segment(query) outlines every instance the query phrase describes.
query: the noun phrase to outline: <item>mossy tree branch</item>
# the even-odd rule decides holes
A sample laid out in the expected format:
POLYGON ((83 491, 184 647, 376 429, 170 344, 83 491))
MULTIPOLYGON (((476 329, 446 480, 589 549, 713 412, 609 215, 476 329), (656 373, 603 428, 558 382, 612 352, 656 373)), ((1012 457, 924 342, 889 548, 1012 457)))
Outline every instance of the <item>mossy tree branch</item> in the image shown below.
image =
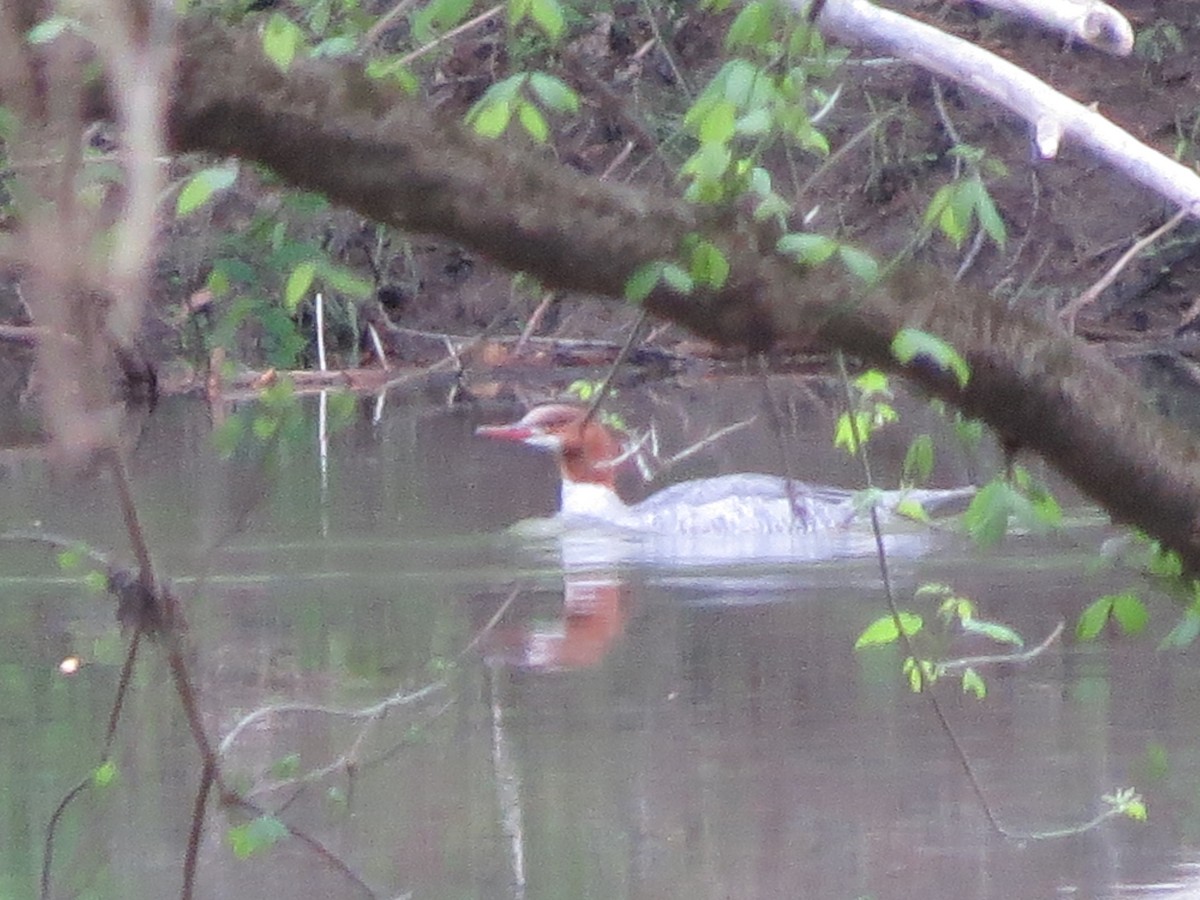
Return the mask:
MULTIPOLYGON (((255 36, 193 19, 178 32, 178 77, 168 114, 168 139, 174 150, 230 155, 267 164, 284 179, 397 228, 449 237, 505 266, 537 276, 547 287, 585 292, 620 301, 630 274, 648 262, 675 257, 688 234, 701 233, 724 249, 732 268, 725 286, 684 296, 660 285, 645 301, 646 308, 717 342, 759 350, 786 344, 815 342, 900 373, 925 390, 987 422, 1007 440, 1038 452, 1121 522, 1137 525, 1181 554, 1189 571, 1200 575, 1200 468, 1192 442, 1148 408, 1142 396, 1117 370, 1077 342, 979 292, 962 288, 940 273, 907 269, 868 293, 834 263, 808 273, 761 245, 755 231, 734 219, 651 191, 635 190, 585 177, 518 142, 484 142, 429 112, 421 103, 368 81, 354 65, 308 61, 283 74, 262 56, 255 36), (906 326, 936 333, 957 348, 973 369, 967 388, 928 364, 899 365, 888 351, 895 333, 906 326)), ((107 112, 102 98, 96 98, 93 113, 107 112)))

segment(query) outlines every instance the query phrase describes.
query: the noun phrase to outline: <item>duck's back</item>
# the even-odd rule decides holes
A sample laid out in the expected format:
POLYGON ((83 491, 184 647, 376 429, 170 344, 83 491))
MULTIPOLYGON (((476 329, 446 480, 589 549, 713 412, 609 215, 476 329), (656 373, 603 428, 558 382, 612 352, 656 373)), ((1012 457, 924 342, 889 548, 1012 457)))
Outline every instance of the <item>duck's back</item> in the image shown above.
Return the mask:
POLYGON ((841 489, 814 486, 774 476, 757 474, 738 474, 690 481, 668 487, 630 508, 637 529, 667 534, 802 533, 844 526, 855 513, 852 493, 841 489))

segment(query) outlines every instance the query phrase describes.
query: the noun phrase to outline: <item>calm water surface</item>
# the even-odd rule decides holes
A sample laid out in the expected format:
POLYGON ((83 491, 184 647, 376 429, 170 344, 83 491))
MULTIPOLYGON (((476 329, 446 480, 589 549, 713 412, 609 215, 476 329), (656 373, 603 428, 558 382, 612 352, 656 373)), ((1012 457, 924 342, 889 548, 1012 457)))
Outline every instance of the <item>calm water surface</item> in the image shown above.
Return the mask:
MULTIPOLYGON (((458 410, 394 403, 374 425, 368 403, 332 441, 324 480, 312 421, 263 468, 246 452, 224 463, 211 452, 207 415, 201 407, 175 402, 149 420, 133 458, 136 489, 157 561, 186 601, 194 676, 210 733, 225 736, 248 714, 269 704, 306 702, 314 708, 263 717, 236 733, 225 761, 229 779, 345 861, 382 898, 964 898, 1200 896, 1200 671, 1195 652, 1152 649, 1176 620, 1170 603, 1152 596, 1151 637, 1080 645, 1068 637, 1032 664, 987 670, 987 699, 963 698, 949 681, 939 695, 999 820, 1019 832, 1072 826, 1100 812, 1102 794, 1133 784, 1149 803, 1150 823, 1115 820, 1076 838, 1019 843, 994 834, 926 700, 907 691, 895 651, 854 652, 854 637, 884 610, 874 559, 856 556, 793 563, 776 551, 754 562, 652 559, 633 548, 585 538, 539 539, 503 531, 511 522, 552 511, 557 487, 544 457, 472 438, 473 426, 519 412, 514 408, 458 410), (322 767, 352 752, 356 762, 298 788, 278 781, 322 767), (394 698, 381 721, 344 714, 394 698)), ((45 825, 60 798, 97 763, 124 648, 109 605, 39 546, 0 544, 0 634, 0 899, 36 896, 45 825), (57 664, 72 653, 84 661, 79 674, 61 676, 57 664)), ((70 807, 56 846, 55 897, 175 897, 198 773, 197 757, 159 652, 151 647, 140 665, 116 743, 117 782, 70 807)), ((953 535, 904 539, 895 544, 894 575, 901 598, 933 619, 934 602, 910 599, 921 582, 946 582, 1035 643, 1099 595, 1139 585, 1132 573, 1091 572, 1101 533, 1093 527, 1064 538, 1018 539, 999 551, 980 551, 953 535)), ((247 860, 237 859, 225 833, 243 819, 214 811, 201 850, 199 896, 213 898, 361 896, 311 850, 291 839, 247 860)), ((125 554, 108 483, 53 475, 39 460, 19 460, 0 469, 0 498, 8 527, 40 527, 125 554)), ((671 450, 760 406, 758 385, 629 392, 618 406, 633 425, 656 419, 671 450)), ((831 418, 806 390, 792 400, 784 431, 797 475, 853 486, 855 471, 828 448, 831 418)), ((761 421, 671 474, 680 478, 743 469, 780 470, 781 446, 761 421)), ((878 469, 895 473, 907 434, 879 438, 878 469)), ((967 477, 968 460, 947 449, 937 472, 946 485, 967 477)), ((933 422, 916 403, 903 420, 911 432, 933 422)), ((950 652, 996 652, 975 643, 950 652)))

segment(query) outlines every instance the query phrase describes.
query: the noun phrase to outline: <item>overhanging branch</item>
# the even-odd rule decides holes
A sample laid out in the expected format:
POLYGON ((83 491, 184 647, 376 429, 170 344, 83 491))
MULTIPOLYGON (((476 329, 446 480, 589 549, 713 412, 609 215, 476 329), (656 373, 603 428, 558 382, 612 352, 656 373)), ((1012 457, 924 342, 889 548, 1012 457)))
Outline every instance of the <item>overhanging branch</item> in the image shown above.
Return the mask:
POLYGON ((619 299, 629 275, 646 262, 675 257, 686 236, 700 230, 724 249, 732 268, 722 290, 699 290, 685 297, 660 286, 646 300, 647 308, 716 341, 756 348, 815 340, 903 374, 924 389, 985 420, 1008 440, 1037 450, 1120 521, 1136 524, 1180 553, 1190 571, 1200 573, 1200 469, 1193 443, 1146 407, 1140 394, 1122 375, 1079 343, 979 292, 965 291, 938 273, 907 271, 867 294, 834 264, 808 273, 762 247, 739 225, 652 191, 635 191, 585 177, 514 143, 482 142, 403 95, 387 93, 351 66, 314 61, 297 64, 286 77, 263 58, 253 35, 240 35, 194 20, 180 29, 180 75, 168 116, 168 135, 174 149, 234 155, 268 164, 287 180, 391 225, 454 239, 510 268, 527 271, 552 286, 619 299), (968 359, 973 375, 966 389, 921 360, 902 368, 889 354, 892 337, 902 327, 917 327, 943 336, 968 359))

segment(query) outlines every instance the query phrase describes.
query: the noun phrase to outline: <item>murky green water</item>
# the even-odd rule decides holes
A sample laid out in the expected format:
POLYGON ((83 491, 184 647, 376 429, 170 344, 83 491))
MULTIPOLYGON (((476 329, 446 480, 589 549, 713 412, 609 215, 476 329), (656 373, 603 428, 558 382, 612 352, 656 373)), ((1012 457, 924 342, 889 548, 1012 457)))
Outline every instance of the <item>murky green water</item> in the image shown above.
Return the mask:
MULTIPOLYGON (((987 699, 963 698, 949 682, 939 695, 999 820, 1016 831, 1056 828, 1092 818, 1110 790, 1134 784, 1149 801, 1149 824, 1116 819, 1078 838, 1018 843, 993 833, 926 701, 906 690, 894 651, 853 652, 854 637, 884 609, 873 558, 678 565, 595 544, 522 539, 501 531, 511 521, 552 510, 556 491, 546 459, 471 437, 484 412, 394 403, 374 425, 369 404, 332 440, 324 479, 312 422, 263 469, 248 452, 221 463, 209 449, 207 413, 199 406, 175 402, 151 418, 134 454, 135 487, 159 566, 175 579, 189 615, 192 670, 210 734, 224 736, 246 715, 269 704, 312 704, 260 719, 238 732, 225 759, 229 780, 343 860, 382 898, 983 898, 1195 895, 1200 824, 1200 671, 1193 651, 1154 652, 1154 643, 1175 621, 1166 601, 1155 602, 1150 637, 1081 646, 1068 637, 1032 664, 987 670, 987 699), (278 782, 349 755, 356 761, 300 788, 278 782), (390 698, 384 718, 347 715, 390 698)), ((124 648, 108 599, 91 593, 42 547, 0 544, 0 899, 36 896, 46 823, 62 796, 97 764, 124 648), (71 654, 84 663, 72 677, 57 668, 71 654)), ((87 794, 66 813, 55 850, 54 897, 153 898, 176 896, 199 765, 162 656, 151 646, 142 658, 116 740, 117 782, 87 794)), ((1137 584, 1133 575, 1086 574, 1097 533, 1065 540, 1025 539, 985 554, 952 535, 898 546, 893 565, 902 598, 924 581, 948 582, 1035 642, 1100 594, 1137 584)), ((308 846, 291 839, 245 861, 235 858, 226 831, 242 818, 215 810, 200 850, 199 897, 360 897, 361 893, 308 846)), ((24 459, 0 468, 0 499, 8 528, 39 526, 121 553, 126 549, 107 482, 52 475, 41 461, 24 459)), ((655 415, 677 447, 754 409, 757 385, 700 386, 622 396, 631 425, 655 415)), ((798 475, 853 485, 855 470, 827 447, 831 418, 799 390, 791 400, 798 475)), ((679 477, 778 466, 780 448, 761 424, 695 460, 679 477)), ((894 472, 907 437, 881 437, 877 465, 894 472)), ((970 468, 959 453, 946 451, 938 472, 951 484, 970 468)), ((916 406, 909 427, 930 424, 916 406)))

